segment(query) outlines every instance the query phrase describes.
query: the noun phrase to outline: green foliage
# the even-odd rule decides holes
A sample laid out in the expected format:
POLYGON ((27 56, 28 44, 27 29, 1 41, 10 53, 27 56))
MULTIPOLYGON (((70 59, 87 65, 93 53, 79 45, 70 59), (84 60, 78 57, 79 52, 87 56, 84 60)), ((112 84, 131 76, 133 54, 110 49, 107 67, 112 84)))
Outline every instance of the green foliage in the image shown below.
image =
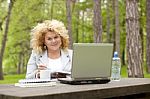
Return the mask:
POLYGON ((7 1, 5 0, 1 1, 0 2, 0 23, 6 15, 7 13, 7 1))
POLYGON ((90 0, 83 0, 83 2, 76 3, 72 14, 72 21, 73 25, 72 26, 73 34, 73 38, 74 42, 93 42, 93 20, 92 22, 93 16, 93 2, 90 0), (77 36, 77 30, 78 32, 78 37, 77 36), (78 38, 78 40, 78 41, 75 40, 78 38))
MULTIPOLYGON (((44 14, 44 8, 43 6, 45 5, 43 1, 39 0, 32 0, 32 2, 29 0, 19 0, 14 3, 14 4, 12 13, 10 23, 9 32, 6 49, 5 52, 4 60, 3 64, 5 73, 17 73, 17 69, 20 59, 20 56, 18 55, 22 55, 21 57, 23 57, 22 60, 28 60, 30 51, 30 32, 34 25, 35 24, 37 24, 37 22, 40 22, 49 16, 45 17, 44 14)), ((24 66, 26 65, 25 63, 24 66)))
POLYGON ((127 66, 122 66, 121 69, 121 76, 122 78, 127 77, 128 77, 127 70, 127 66))
MULTIPOLYGON (((31 52, 30 45, 30 32, 32 29, 37 23, 47 19, 57 19, 64 22, 67 27, 66 4, 66 0, 15 0, 12 11, 11 16, 9 27, 9 28, 4 57, 3 60, 3 64, 4 74, 13 74, 17 73, 19 62, 23 61, 22 67, 23 67, 22 73, 25 73, 26 69, 26 65, 29 58, 31 52)), ((73 42, 93 42, 93 33, 94 35, 93 26, 93 0, 81 0, 84 2, 81 2, 71 3, 72 28, 72 32, 73 42), (78 37, 77 35, 78 32, 78 37)), ((110 28, 109 33, 110 31, 111 42, 113 42, 112 40, 112 36, 115 30, 114 17, 114 10, 112 4, 112 0, 102 0, 101 5, 102 18, 103 36, 103 42, 107 42, 107 16, 111 17, 110 18, 110 28), (108 11, 106 7, 107 7, 107 2, 109 5, 109 13, 108 11)), ((126 37, 126 28, 125 23, 126 19, 125 12, 126 8, 125 7, 125 1, 123 0, 119 0, 119 17, 120 27, 119 25, 120 31, 120 41, 121 39, 120 45, 121 53, 124 49, 125 51, 126 37)), ((140 23, 141 27, 143 30, 144 34, 146 34, 145 26, 146 22, 145 5, 146 1, 144 0, 140 0, 139 3, 140 19, 140 23)), ((0 22, 4 21, 2 25, 3 29, 4 31, 5 20, 4 19, 6 16, 8 7, 7 0, 1 0, 0 3, 0 22)), ((1 46, 1 42, 3 34, 2 30, 0 30, 0 48, 1 46)), ((121 75, 126 76, 126 73, 121 75)))
POLYGON ((0 80, 0 84, 13 84, 17 83, 19 79, 24 79, 25 77, 25 75, 23 74, 19 75, 8 75, 4 76, 4 80, 0 80))

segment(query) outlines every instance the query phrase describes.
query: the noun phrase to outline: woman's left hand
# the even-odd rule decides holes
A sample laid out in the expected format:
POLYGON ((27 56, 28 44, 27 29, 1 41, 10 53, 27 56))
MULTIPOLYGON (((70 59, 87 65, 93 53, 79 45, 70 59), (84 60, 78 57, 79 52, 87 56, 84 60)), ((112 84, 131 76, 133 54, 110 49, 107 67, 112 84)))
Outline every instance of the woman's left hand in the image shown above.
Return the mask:
POLYGON ((66 74, 65 73, 55 72, 51 74, 51 77, 54 78, 66 78, 66 74))

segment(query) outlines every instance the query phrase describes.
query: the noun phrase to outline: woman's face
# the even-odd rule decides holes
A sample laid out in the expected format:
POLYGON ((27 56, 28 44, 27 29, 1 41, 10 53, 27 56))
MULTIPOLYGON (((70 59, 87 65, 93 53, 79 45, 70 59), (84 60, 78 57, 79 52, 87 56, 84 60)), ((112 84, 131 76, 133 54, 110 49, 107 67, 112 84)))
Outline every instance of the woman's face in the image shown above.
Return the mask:
POLYGON ((47 47, 49 51, 56 51, 60 50, 60 48, 61 44, 62 44, 60 35, 53 32, 47 32, 45 36, 45 44, 47 47))

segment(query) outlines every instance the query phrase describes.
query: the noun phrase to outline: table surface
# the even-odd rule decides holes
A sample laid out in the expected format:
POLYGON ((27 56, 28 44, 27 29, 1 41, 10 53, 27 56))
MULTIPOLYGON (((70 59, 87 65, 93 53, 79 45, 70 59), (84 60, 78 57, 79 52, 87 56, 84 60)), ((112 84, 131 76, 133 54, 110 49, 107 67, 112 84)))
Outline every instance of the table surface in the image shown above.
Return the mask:
POLYGON ((77 99, 78 96, 78 99, 91 99, 92 97, 107 98, 121 96, 135 94, 146 93, 150 93, 150 79, 148 78, 123 78, 119 81, 110 81, 109 83, 105 84, 95 84, 77 85, 73 85, 63 84, 57 83, 56 86, 46 87, 42 87, 26 88, 18 87, 13 84, 0 84, 0 99, 28 99, 32 98, 33 99, 37 99, 37 97, 41 97, 41 99, 47 99, 51 97, 51 99, 60 99, 58 98, 64 99, 68 98, 73 99, 77 99), (77 96, 76 98, 74 97, 77 96))

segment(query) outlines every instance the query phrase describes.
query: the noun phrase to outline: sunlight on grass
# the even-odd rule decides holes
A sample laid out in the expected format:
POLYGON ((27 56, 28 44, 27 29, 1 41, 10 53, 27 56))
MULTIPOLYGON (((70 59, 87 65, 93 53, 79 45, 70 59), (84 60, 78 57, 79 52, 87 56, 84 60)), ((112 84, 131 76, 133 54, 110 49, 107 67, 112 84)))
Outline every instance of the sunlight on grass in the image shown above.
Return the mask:
POLYGON ((121 77, 123 78, 128 76, 127 71, 127 67, 126 66, 122 66, 121 69, 121 77))
POLYGON ((0 84, 12 84, 17 83, 19 79, 24 79, 25 78, 25 74, 16 75, 18 74, 14 75, 8 75, 4 76, 4 80, 0 80, 0 84))
MULTIPOLYGON (((128 77, 127 66, 122 66, 121 71, 121 76, 122 78, 127 77, 128 77)), ((146 68, 144 66, 144 78, 150 78, 150 73, 149 75, 146 71, 146 68)))

